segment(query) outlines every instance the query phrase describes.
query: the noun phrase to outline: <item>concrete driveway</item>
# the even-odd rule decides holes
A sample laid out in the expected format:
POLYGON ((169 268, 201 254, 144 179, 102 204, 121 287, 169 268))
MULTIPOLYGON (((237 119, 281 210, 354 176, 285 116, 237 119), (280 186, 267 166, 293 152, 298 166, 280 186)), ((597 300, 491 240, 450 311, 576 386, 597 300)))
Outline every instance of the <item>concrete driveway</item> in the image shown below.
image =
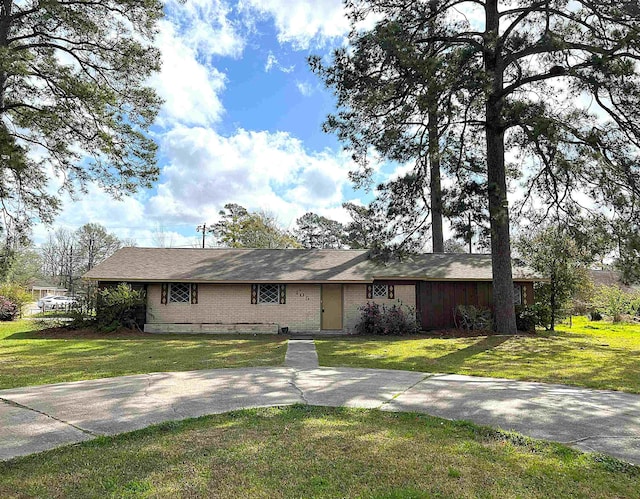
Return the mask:
POLYGON ((562 442, 586 451, 602 452, 640 465, 640 396, 611 391, 597 391, 564 386, 499 379, 385 370, 317 367, 317 356, 304 344, 296 343, 297 352, 287 355, 286 367, 206 370, 188 372, 158 373, 31 387, 0 391, 0 459, 7 459, 93 438, 99 435, 111 435, 142 428, 155 423, 247 408, 296 404, 373 408, 388 411, 414 411, 452 419, 462 419, 505 429, 511 429, 532 437, 562 442))

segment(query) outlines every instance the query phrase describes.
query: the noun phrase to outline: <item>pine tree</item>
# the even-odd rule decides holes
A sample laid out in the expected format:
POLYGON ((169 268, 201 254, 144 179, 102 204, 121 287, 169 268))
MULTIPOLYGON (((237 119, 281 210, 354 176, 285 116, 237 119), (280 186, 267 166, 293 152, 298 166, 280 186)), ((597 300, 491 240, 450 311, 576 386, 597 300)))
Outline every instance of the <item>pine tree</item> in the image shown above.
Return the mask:
MULTIPOLYGON (((484 0, 480 2, 460 2, 456 0, 409 2, 402 0, 359 0, 347 2, 354 33, 358 33, 359 21, 372 14, 393 22, 409 53, 428 53, 426 48, 438 43, 445 52, 460 54, 465 64, 457 69, 466 76, 463 87, 457 88, 449 72, 455 67, 449 64, 444 81, 464 103, 453 116, 463 126, 462 143, 480 135, 484 138, 483 150, 486 161, 487 206, 490 220, 495 322, 498 333, 509 334, 516 331, 513 297, 508 180, 517 177, 525 184, 530 200, 543 200, 562 208, 580 205, 573 195, 575 190, 590 198, 595 208, 606 205, 620 218, 637 216, 640 193, 640 73, 640 8, 637 1, 543 0, 532 2, 521 0, 484 0), (429 30, 433 19, 444 23, 442 30, 429 30), (506 151, 513 152, 516 159, 511 165, 506 162, 506 151), (473 10, 473 16, 464 16, 465 7, 473 10)), ((389 107, 403 106, 402 81, 385 97, 389 107)), ((421 64, 437 63, 434 57, 424 57, 421 64)), ((343 132, 339 137, 347 142, 351 137, 343 132)), ((360 83, 346 81, 352 88, 360 83)), ((411 80, 409 71, 402 79, 411 80)))
POLYGON ((12 218, 22 231, 26 230, 35 216, 46 222, 51 221, 60 205, 58 197, 48 190, 50 171, 63 182, 63 190, 73 193, 84 188, 88 182, 95 181, 114 196, 134 192, 139 186, 148 187, 157 178, 158 170, 155 164, 156 145, 147 133, 157 114, 161 101, 147 83, 149 76, 159 69, 159 52, 151 45, 163 5, 157 0, 27 0, 23 1, 1 0, 0 5, 0 199, 4 214, 12 218))

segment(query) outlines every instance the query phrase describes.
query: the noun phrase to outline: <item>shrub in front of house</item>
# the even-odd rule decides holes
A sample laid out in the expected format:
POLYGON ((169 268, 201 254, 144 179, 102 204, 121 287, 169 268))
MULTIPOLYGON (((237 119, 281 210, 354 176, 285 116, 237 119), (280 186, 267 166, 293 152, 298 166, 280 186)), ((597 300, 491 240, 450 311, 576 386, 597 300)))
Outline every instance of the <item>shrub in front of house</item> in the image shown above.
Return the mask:
POLYGON ((395 304, 389 307, 372 302, 369 302, 359 308, 361 315, 359 322, 356 324, 355 329, 358 334, 371 335, 405 335, 414 334, 419 331, 419 325, 416 319, 415 311, 410 307, 395 304))
POLYGON ((116 286, 103 289, 98 292, 96 304, 96 322, 98 330, 105 332, 111 332, 116 330, 120 327, 134 328, 138 326, 137 322, 137 318, 145 304, 145 294, 143 290, 133 290, 129 284, 121 283, 116 286))
POLYGON ((379 324, 380 316, 381 312, 380 305, 374 302, 368 302, 368 303, 360 307, 359 308, 361 314, 358 322, 355 327, 356 333, 365 335, 376 334, 377 325, 379 324))
POLYGON ((0 296, 0 321, 11 321, 15 320, 19 312, 19 308, 13 301, 8 298, 4 296, 0 296))
POLYGON ((541 317, 540 319, 539 307, 536 305, 518 305, 515 310, 516 314, 516 326, 518 331, 524 331, 531 332, 535 331, 536 325, 540 325, 541 317))
POLYGON ((458 305, 456 308, 456 326, 465 330, 493 331, 493 319, 491 310, 485 307, 477 307, 473 305, 458 305))

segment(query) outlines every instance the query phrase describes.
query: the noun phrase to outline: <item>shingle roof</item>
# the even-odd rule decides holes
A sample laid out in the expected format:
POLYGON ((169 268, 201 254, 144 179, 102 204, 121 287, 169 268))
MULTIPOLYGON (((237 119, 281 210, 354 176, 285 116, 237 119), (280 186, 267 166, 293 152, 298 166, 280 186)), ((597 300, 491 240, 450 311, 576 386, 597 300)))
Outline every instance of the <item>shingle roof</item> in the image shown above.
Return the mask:
MULTIPOLYGON (((233 249, 203 249, 141 248, 134 247, 122 249, 84 275, 85 279, 113 281, 254 282, 363 282, 370 282, 376 279, 484 280, 491 280, 491 255, 463 254, 424 254, 408 257, 402 261, 382 263, 369 260, 367 250, 233 249)), ((534 280, 535 276, 525 269, 514 268, 514 280, 534 280)))
POLYGON ((622 275, 620 272, 613 270, 593 270, 594 269, 588 271, 591 279, 596 286, 615 286, 626 292, 628 292, 640 289, 640 285, 630 285, 624 284, 621 280, 622 275))

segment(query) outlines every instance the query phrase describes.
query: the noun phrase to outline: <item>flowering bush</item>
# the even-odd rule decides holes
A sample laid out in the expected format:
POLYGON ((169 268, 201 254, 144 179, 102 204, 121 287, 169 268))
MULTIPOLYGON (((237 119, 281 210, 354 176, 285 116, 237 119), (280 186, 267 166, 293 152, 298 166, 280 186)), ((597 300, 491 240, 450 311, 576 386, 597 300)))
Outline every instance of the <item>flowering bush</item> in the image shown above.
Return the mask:
POLYGON ((14 302, 3 296, 0 296, 0 321, 11 321, 15 319, 19 311, 18 306, 14 302))
POLYGON ((373 302, 369 302, 365 305, 359 307, 361 314, 360 321, 356 324, 355 329, 358 334, 377 334, 376 329, 380 319, 380 306, 373 302))
POLYGON ((31 293, 22 286, 15 283, 6 283, 1 285, 0 286, 0 296, 4 297, 15 304, 19 313, 21 313, 25 305, 32 301, 34 301, 31 293))
POLYGON ((402 335, 413 334, 419 331, 419 326, 416 320, 415 312, 412 308, 394 304, 390 307, 381 306, 374 302, 368 302, 367 304, 360 307, 361 315, 360 321, 355 326, 356 332, 360 334, 377 335, 402 335))

